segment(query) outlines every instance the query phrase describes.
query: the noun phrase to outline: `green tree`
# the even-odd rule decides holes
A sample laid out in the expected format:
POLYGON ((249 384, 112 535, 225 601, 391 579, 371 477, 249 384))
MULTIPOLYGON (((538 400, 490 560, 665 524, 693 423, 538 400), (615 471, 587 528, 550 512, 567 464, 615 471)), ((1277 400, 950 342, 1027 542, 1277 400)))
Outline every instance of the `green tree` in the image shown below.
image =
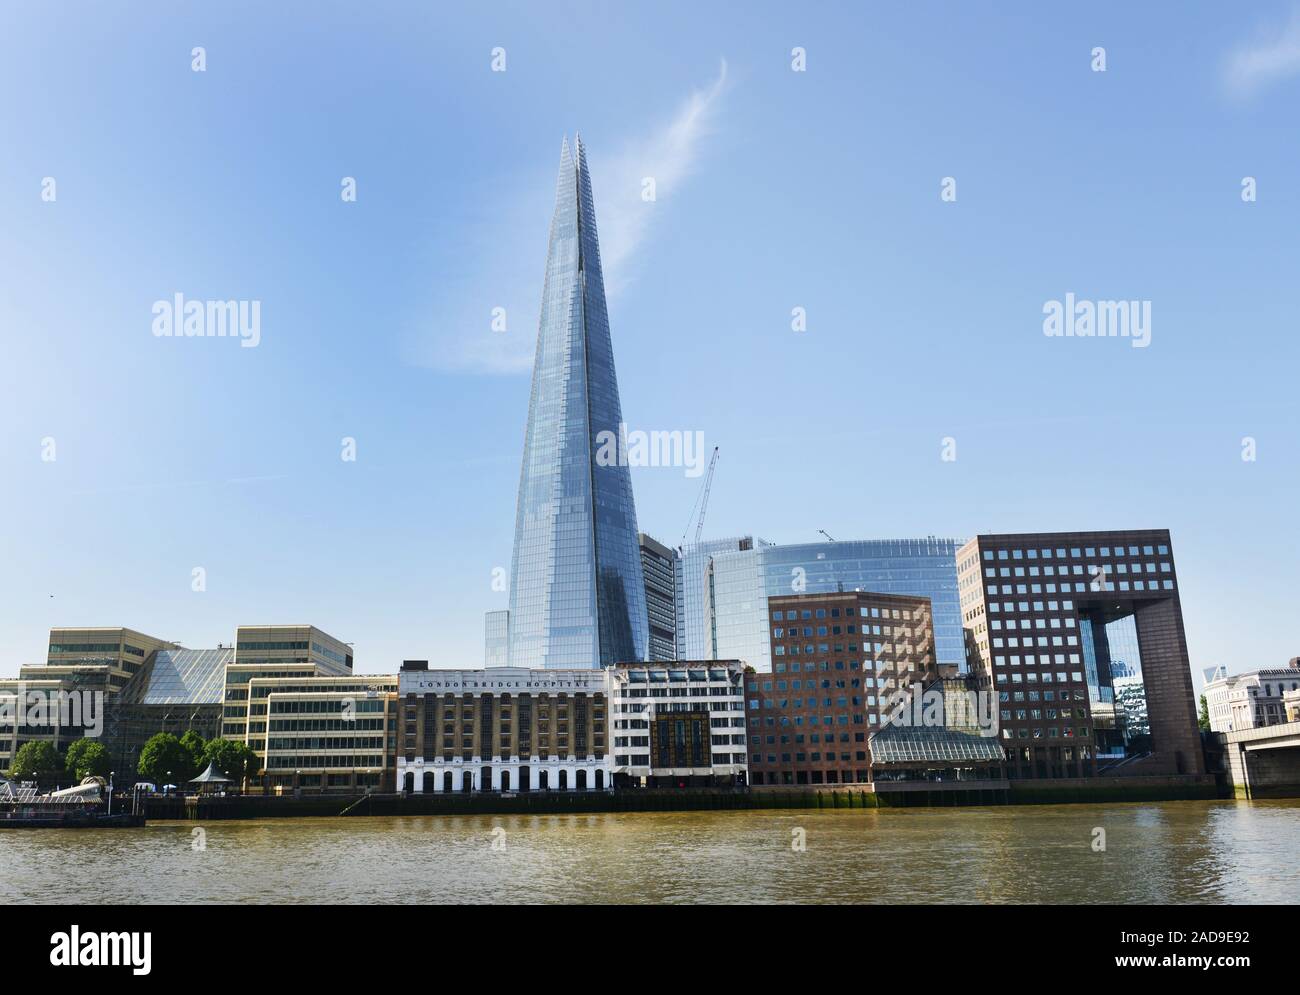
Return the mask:
POLYGON ((52 743, 45 741, 33 741, 25 743, 17 752, 10 769, 10 776, 18 780, 29 779, 36 780, 43 785, 53 783, 64 771, 64 763, 57 750, 52 743))
POLYGON ((70 745, 65 756, 65 768, 68 778, 75 784, 89 776, 98 776, 107 779, 111 771, 111 760, 109 752, 103 743, 95 739, 81 738, 70 745))
POLYGON ((192 729, 185 732, 180 738, 179 742, 186 752, 190 760, 189 767, 185 775, 187 780, 191 779, 203 771, 205 765, 202 760, 206 744, 201 735, 192 729))
POLYGON ((1211 727, 1206 696, 1203 693, 1200 697, 1200 709, 1198 721, 1200 731, 1210 731, 1211 727))
POLYGON ((155 784, 172 783, 183 784, 190 767, 190 757, 175 735, 168 733, 160 732, 149 739, 141 750, 137 767, 138 774, 155 784))
POLYGON ((202 764, 205 769, 208 764, 214 763, 219 771, 241 785, 245 780, 256 776, 261 768, 260 759, 256 753, 244 743, 231 741, 218 738, 208 742, 202 755, 202 764))

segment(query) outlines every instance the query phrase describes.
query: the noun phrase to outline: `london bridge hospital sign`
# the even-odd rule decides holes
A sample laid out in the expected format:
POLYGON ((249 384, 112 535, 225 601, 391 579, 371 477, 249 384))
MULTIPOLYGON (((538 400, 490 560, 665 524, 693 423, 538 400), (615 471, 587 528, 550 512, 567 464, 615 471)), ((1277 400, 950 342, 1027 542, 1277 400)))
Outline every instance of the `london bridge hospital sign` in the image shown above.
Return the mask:
POLYGON ((479 676, 470 677, 458 672, 450 672, 443 676, 420 676, 403 683, 403 692, 417 691, 473 691, 480 692, 503 691, 582 691, 605 692, 605 674, 599 671, 592 671, 589 675, 585 672, 578 672, 563 677, 546 675, 542 672, 525 672, 517 676, 505 676, 488 678, 479 676))

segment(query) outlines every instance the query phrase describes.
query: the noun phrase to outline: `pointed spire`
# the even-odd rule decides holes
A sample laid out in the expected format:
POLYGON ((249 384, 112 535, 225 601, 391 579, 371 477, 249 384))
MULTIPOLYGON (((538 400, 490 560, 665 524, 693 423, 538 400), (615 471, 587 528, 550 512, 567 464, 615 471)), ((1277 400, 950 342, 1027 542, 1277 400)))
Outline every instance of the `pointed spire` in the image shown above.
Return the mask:
POLYGON ((511 667, 594 668, 620 661, 646 659, 648 629, 631 481, 627 465, 605 466, 597 460, 598 441, 605 433, 614 438, 622 421, 595 222, 595 212, 583 141, 576 132, 572 143, 564 136, 555 210, 552 220, 516 512, 508 629, 508 656, 511 667))

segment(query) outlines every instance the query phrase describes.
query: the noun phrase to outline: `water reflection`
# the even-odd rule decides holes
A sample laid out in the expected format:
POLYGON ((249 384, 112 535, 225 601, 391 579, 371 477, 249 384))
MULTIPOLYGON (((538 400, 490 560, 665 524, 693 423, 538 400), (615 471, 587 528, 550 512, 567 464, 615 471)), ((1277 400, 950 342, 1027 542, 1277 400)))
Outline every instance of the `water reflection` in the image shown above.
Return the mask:
POLYGON ((962 809, 795 811, 319 819, 205 823, 206 849, 194 850, 191 823, 161 823, 129 831, 5 831, 0 837, 0 902, 189 902, 625 903, 1018 902, 1104 903, 1293 902, 1300 900, 1300 800, 1265 802, 1192 802, 1091 806, 1032 806, 962 809), (791 848, 795 829, 804 829, 805 851, 791 848), (1093 849, 1097 828, 1105 831, 1105 851, 1093 849))

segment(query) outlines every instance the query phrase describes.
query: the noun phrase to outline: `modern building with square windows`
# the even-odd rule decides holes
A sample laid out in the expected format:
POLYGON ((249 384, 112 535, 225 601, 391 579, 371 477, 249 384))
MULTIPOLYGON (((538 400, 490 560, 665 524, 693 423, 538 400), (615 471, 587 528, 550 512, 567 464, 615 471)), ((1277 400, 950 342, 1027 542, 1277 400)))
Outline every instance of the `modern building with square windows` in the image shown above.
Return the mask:
POLYGON ((613 727, 612 769, 615 787, 681 788, 738 786, 746 784, 744 665, 738 661, 663 661, 620 664, 608 671, 613 727))
POLYGON ((937 680, 931 605, 928 598, 863 592, 769 597, 772 673, 752 673, 746 677, 750 779, 753 786, 861 784, 871 783, 870 736, 890 723, 891 717, 925 686, 937 680))
POLYGON ((1008 775, 1013 778, 1084 777, 1099 774, 1205 774, 1170 535, 1166 529, 1133 531, 982 535, 970 540, 958 554, 958 577, 970 668, 984 678, 996 693, 1001 741, 1008 754, 1008 775), (1116 707, 1115 677, 1142 677, 1148 735, 1137 736, 1123 726, 1124 707, 1116 707))

